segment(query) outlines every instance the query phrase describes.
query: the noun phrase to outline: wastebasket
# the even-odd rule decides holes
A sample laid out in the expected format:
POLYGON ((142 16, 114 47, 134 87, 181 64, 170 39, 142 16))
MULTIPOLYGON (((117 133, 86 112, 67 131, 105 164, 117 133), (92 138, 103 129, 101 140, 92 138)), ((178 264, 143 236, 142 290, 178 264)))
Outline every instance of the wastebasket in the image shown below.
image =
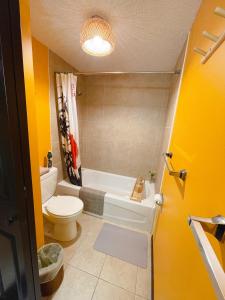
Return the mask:
POLYGON ((57 290, 61 283, 63 279, 64 274, 63 267, 63 249, 61 245, 57 243, 50 243, 45 245, 38 249, 38 258, 39 276, 42 296, 49 296, 51 295, 57 290))

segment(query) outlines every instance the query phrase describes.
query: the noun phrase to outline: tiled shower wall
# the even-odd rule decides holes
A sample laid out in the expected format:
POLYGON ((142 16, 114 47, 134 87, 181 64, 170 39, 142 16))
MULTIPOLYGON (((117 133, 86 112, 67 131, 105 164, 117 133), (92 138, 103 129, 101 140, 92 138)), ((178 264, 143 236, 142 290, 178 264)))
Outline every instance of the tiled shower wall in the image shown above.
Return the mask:
MULTIPOLYGON (((161 153, 161 148, 166 119, 168 104, 169 92, 172 79, 170 75, 105 75, 103 76, 79 76, 77 90, 83 94, 77 97, 81 157, 83 167, 124 175, 137 177, 139 175, 146 176, 149 170, 157 171, 159 164, 161 153)), ((54 53, 49 51, 49 60, 50 94, 51 122, 51 137, 53 157, 53 163, 58 169, 59 175, 57 180, 61 180, 67 176, 61 150, 60 139, 57 117, 58 113, 57 109, 55 79, 55 72, 75 72, 75 69, 54 53)))
POLYGON ((137 177, 139 175, 146 176, 149 170, 157 171, 161 154, 161 147, 166 117, 171 79, 171 75, 103 75, 99 76, 84 76, 83 97, 77 101, 81 103, 80 118, 80 122, 81 134, 80 138, 82 166, 93 169, 124 175, 137 177))

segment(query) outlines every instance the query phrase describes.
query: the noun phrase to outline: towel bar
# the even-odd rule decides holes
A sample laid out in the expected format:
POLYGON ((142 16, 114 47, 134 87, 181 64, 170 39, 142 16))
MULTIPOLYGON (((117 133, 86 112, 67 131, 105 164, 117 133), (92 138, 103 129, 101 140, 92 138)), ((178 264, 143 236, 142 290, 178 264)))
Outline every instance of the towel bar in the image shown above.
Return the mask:
POLYGON ((172 152, 165 152, 167 153, 163 153, 163 155, 167 169, 168 169, 169 175, 180 178, 181 180, 185 181, 187 175, 187 171, 184 169, 177 171, 172 170, 172 169, 169 164, 167 160, 167 158, 172 158, 173 154, 172 152))
POLYGON ((202 226, 202 223, 210 224, 216 226, 215 237, 220 241, 222 240, 224 232, 225 226, 225 218, 222 216, 218 216, 211 218, 205 218, 190 216, 188 219, 188 221, 201 252, 202 256, 204 260, 214 287, 219 300, 225 300, 225 274, 223 269, 208 239, 202 226), (218 236, 218 227, 219 229, 220 234, 218 236))

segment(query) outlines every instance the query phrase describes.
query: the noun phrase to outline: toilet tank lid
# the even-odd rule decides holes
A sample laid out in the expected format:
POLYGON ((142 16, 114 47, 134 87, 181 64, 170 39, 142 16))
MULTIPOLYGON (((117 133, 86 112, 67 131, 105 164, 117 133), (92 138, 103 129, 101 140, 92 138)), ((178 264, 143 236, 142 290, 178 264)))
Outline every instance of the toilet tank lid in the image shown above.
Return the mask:
POLYGON ((64 217, 73 215, 77 213, 83 209, 83 203, 79 198, 72 196, 52 196, 48 201, 46 207, 47 211, 52 214, 60 217, 64 217))
POLYGON ((57 168, 56 167, 53 167, 48 169, 49 171, 48 172, 43 174, 43 175, 40 176, 40 179, 43 180, 49 177, 50 176, 52 176, 52 174, 57 173, 57 168))

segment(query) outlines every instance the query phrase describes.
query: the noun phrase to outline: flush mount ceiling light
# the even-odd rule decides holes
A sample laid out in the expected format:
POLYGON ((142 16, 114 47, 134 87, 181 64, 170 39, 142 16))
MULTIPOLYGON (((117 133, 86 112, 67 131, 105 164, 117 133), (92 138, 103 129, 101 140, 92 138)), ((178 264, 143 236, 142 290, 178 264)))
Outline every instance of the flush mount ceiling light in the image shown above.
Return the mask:
POLYGON ((110 54, 111 54, 114 49, 115 45, 114 38, 110 24, 102 18, 98 16, 93 16, 85 22, 80 35, 80 41, 83 51, 90 55, 95 56, 106 56, 110 54))

